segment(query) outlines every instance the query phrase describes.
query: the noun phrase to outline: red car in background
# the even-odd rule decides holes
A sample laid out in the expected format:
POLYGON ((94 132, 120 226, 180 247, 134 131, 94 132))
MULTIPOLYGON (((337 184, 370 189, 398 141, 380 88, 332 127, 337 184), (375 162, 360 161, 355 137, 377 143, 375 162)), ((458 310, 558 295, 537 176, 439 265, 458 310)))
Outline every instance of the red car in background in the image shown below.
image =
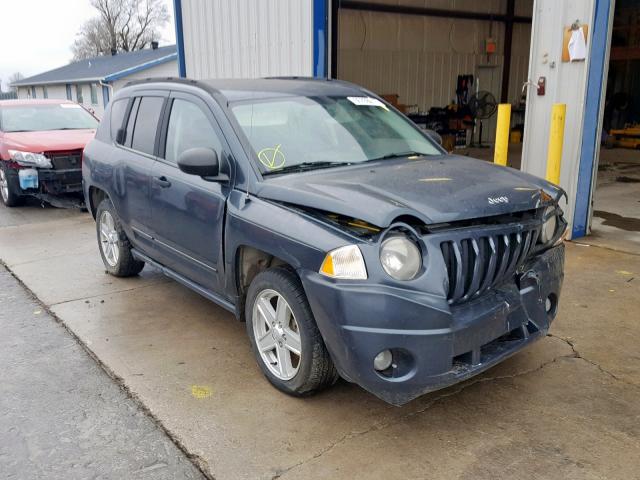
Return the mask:
POLYGON ((85 146, 93 137, 99 122, 94 116, 79 104, 65 100, 43 99, 45 100, 12 100, 0 101, 0 196, 4 204, 9 207, 20 205, 26 196, 34 196, 56 205, 56 197, 65 194, 82 195, 82 175, 81 171, 82 153, 85 146))

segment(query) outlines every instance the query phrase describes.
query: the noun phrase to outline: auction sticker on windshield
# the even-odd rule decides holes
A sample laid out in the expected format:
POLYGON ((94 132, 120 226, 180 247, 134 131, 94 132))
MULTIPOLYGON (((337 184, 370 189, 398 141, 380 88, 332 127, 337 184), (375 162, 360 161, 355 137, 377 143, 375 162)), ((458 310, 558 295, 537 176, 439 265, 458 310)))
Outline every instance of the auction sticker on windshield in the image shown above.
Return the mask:
POLYGON ((385 109, 388 109, 384 103, 377 99, 370 97, 346 97, 350 102, 358 106, 372 106, 381 107, 385 109))

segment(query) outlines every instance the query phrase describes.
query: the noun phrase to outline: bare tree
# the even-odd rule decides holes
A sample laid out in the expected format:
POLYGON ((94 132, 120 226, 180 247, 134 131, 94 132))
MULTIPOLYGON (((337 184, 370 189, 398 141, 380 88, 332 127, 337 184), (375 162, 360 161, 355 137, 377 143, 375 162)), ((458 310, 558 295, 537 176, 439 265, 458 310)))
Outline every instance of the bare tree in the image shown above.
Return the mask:
POLYGON ((169 20, 168 9, 162 0, 91 0, 91 5, 98 10, 99 15, 83 24, 72 47, 75 60, 92 57, 103 54, 109 54, 113 51, 131 51, 144 48, 159 37, 159 31, 169 20))
MULTIPOLYGON (((89 58, 105 54, 111 51, 111 45, 109 32, 105 24, 100 17, 96 17, 85 22, 82 26, 72 47, 74 56, 74 60, 89 58)), ((117 45, 113 48, 117 49, 117 45)))
POLYGON ((17 91, 17 87, 15 87, 11 86, 12 83, 20 80, 24 78, 25 78, 23 74, 19 72, 16 72, 9 76, 9 77, 8 81, 12 91, 17 91))

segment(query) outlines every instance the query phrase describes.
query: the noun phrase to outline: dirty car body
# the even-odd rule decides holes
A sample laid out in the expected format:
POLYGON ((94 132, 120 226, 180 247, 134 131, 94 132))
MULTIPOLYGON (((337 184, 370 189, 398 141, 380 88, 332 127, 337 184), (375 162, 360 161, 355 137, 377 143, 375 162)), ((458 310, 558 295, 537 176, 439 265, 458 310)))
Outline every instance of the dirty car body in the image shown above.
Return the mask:
MULTIPOLYGON (((83 175, 86 200, 95 216, 105 198, 112 203, 134 259, 153 265, 251 323, 255 284, 272 267, 294 276, 329 356, 339 375, 393 404, 400 405, 424 393, 451 385, 485 370, 545 335, 556 313, 563 277, 565 223, 559 203, 563 190, 539 178, 477 160, 447 154, 414 125, 375 94, 346 82, 308 79, 269 79, 245 81, 141 81, 120 91, 105 114, 103 124, 85 152, 83 175), (216 170, 200 177, 192 166, 204 155, 201 149, 177 160, 171 115, 186 108, 178 100, 189 102, 201 109, 216 135, 216 170), (152 145, 143 153, 133 148, 131 118, 140 118, 145 97, 157 98, 150 118, 152 145)), ((276 387, 293 394, 309 394, 309 390, 288 390, 280 383, 293 381, 302 369, 303 350, 292 379, 276 373, 279 383, 268 377, 276 387)), ((285 331, 267 328, 277 344, 285 331)), ((259 337, 256 357, 279 362, 280 356, 262 357, 259 337)), ((303 315, 292 305, 291 316, 303 315)))
POLYGON ((0 163, 2 190, 2 200, 9 206, 15 206, 26 196, 35 196, 54 203, 63 201, 55 197, 65 194, 82 194, 81 171, 82 151, 88 141, 93 138, 99 120, 77 103, 65 100, 0 100, 0 163))

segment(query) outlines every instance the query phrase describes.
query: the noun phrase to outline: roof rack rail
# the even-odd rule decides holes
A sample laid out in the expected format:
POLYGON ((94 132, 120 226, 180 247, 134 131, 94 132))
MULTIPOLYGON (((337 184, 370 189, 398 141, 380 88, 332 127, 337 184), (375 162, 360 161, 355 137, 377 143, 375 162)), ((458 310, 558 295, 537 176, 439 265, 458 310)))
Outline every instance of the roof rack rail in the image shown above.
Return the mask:
POLYGON ((198 81, 192 79, 188 79, 180 77, 150 77, 152 78, 137 79, 126 83, 125 87, 142 84, 149 83, 168 82, 184 84, 191 85, 200 85, 198 81))
POLYGON ((330 78, 326 77, 302 76, 293 75, 291 76, 272 76, 262 77, 263 79, 270 80, 270 79, 275 80, 298 80, 321 81, 334 81, 335 79, 330 78))

